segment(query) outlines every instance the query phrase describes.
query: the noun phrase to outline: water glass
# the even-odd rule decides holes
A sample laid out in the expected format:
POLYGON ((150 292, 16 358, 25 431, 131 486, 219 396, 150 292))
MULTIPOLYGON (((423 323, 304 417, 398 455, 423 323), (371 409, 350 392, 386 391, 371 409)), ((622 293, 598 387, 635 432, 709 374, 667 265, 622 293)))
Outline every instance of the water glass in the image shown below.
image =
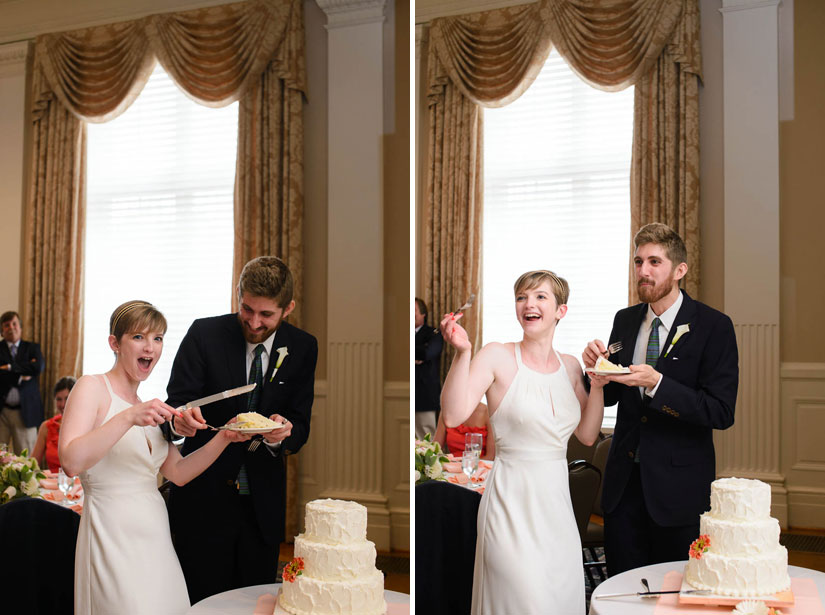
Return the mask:
POLYGON ((478 451, 469 445, 465 448, 461 463, 462 470, 467 477, 471 479, 473 474, 475 473, 478 468, 480 455, 478 451))
POLYGON ((479 452, 480 456, 483 446, 483 433, 465 433, 465 450, 468 446, 479 452))
POLYGON ((58 472, 57 484, 59 489, 64 494, 63 506, 69 506, 68 495, 72 488, 74 483, 73 478, 67 475, 61 466, 58 472))

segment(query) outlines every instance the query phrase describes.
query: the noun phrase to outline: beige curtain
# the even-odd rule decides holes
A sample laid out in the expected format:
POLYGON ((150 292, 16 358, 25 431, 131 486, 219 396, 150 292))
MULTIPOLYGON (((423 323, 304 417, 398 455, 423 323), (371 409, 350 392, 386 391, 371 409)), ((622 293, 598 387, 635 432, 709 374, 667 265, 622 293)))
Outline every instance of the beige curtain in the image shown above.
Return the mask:
MULTIPOLYGON (((654 219, 671 224, 686 240, 691 267, 687 289, 696 294, 698 287, 698 96, 700 70, 698 0, 543 0, 532 4, 435 20, 431 22, 429 60, 430 153, 425 227, 432 236, 425 239, 426 261, 424 268, 425 299, 431 303, 434 316, 455 309, 469 292, 479 292, 481 211, 481 106, 494 107, 510 103, 527 89, 541 69, 553 45, 581 78, 600 90, 615 91, 636 84, 631 199, 632 232, 654 219), (476 124, 476 131, 449 130, 451 116, 458 117, 461 108, 462 119, 456 125, 476 124), (445 221, 465 221, 464 227, 445 225, 445 221)), ((480 341, 480 305, 465 317, 476 346, 480 341)))
MULTIPOLYGON (((303 202, 302 151, 302 98, 305 88, 303 5, 301 0, 259 0, 184 12, 153 15, 139 20, 43 36, 36 39, 32 97, 34 126, 33 171, 26 217, 24 309, 31 337, 41 343, 48 362, 41 389, 45 399, 57 377, 81 372, 82 307, 83 281, 82 271, 85 164, 85 122, 107 122, 126 110, 142 90, 158 60, 189 97, 206 106, 221 107, 240 99, 239 148, 235 195, 235 255, 233 289, 244 261, 263 254, 277 254, 291 266, 296 279, 296 300, 300 306, 302 283, 301 243, 303 202)), ((297 534, 296 463, 289 463, 288 535, 297 534)))

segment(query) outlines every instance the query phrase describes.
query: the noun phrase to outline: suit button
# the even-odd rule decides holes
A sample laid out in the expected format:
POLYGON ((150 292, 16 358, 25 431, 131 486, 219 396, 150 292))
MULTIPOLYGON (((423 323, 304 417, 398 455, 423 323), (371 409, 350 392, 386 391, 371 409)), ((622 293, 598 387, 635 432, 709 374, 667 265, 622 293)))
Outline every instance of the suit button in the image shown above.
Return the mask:
POLYGON ((634 457, 635 456, 633 451, 629 451, 628 454, 629 458, 633 459, 634 457))
POLYGON ((642 416, 640 420, 641 420, 642 423, 646 423, 648 419, 647 416, 642 416))

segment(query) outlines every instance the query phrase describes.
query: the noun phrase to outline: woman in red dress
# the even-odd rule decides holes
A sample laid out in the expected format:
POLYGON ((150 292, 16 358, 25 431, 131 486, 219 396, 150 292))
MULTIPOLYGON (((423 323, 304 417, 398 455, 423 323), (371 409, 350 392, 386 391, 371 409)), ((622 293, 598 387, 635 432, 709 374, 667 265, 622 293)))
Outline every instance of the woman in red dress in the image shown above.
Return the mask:
POLYGON ((480 402, 469 418, 462 424, 455 428, 445 428, 442 416, 439 415, 434 441, 439 442, 443 450, 458 457, 462 457, 465 446, 465 433, 481 433, 483 437, 481 459, 491 460, 495 458, 495 443, 492 428, 489 423, 489 417, 487 405, 480 402))
POLYGON ((62 377, 56 384, 54 389, 55 415, 42 423, 39 429, 36 443, 32 455, 38 462, 41 468, 46 468, 55 473, 59 471, 60 463, 58 456, 58 444, 59 432, 64 410, 69 393, 76 382, 75 377, 62 377))

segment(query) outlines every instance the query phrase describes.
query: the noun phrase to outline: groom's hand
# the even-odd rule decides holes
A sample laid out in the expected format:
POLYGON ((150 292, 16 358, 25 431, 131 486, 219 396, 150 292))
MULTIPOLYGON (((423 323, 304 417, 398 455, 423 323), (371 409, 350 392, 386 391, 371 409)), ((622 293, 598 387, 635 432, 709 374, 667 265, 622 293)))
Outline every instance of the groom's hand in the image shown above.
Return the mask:
POLYGON ((607 357, 607 351, 604 344, 601 340, 596 339, 590 342, 589 342, 582 353, 582 360, 586 368, 593 368, 599 357, 607 357))
POLYGON ((629 386, 639 386, 647 389, 651 389, 657 385, 662 375, 651 366, 646 364, 640 365, 630 365, 631 374, 618 374, 606 376, 611 381, 617 382, 629 386))

